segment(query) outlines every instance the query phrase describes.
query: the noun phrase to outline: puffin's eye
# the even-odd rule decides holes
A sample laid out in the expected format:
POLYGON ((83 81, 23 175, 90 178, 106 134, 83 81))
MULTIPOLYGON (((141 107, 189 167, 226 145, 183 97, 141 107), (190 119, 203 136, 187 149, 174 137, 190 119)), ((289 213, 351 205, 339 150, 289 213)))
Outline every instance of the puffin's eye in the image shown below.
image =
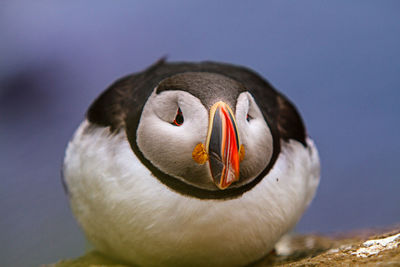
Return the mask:
POLYGON ((180 126, 183 124, 184 120, 184 118, 182 112, 180 108, 178 108, 176 116, 173 122, 173 125, 180 126))
POLYGON ((249 114, 247 114, 246 119, 248 122, 253 119, 249 114))

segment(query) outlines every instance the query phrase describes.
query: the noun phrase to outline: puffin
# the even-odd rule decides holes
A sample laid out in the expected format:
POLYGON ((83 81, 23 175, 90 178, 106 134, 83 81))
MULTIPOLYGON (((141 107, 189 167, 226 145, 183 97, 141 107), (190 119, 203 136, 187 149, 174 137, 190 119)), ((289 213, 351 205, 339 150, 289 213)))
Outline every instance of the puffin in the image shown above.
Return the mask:
POLYGON ((143 71, 126 76, 113 83, 91 104, 84 119, 67 145, 62 170, 64 183, 72 211, 90 243, 99 251, 110 257, 134 266, 245 266, 256 262, 268 255, 282 236, 292 230, 313 198, 320 180, 320 166, 317 148, 307 133, 301 117, 293 104, 257 73, 245 67, 215 62, 171 62, 161 59, 143 71))

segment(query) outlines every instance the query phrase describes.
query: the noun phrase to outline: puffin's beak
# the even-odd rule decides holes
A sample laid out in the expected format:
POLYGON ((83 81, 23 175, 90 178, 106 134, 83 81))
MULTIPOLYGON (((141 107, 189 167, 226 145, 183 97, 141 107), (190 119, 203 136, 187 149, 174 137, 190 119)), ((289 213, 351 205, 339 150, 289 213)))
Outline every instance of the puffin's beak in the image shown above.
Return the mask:
POLYGON ((225 189, 231 185, 235 181, 239 180, 239 164, 240 160, 239 151, 239 138, 235 118, 232 111, 228 105, 221 101, 216 103, 211 107, 209 127, 206 144, 206 151, 209 156, 209 164, 214 182, 220 189, 225 189))

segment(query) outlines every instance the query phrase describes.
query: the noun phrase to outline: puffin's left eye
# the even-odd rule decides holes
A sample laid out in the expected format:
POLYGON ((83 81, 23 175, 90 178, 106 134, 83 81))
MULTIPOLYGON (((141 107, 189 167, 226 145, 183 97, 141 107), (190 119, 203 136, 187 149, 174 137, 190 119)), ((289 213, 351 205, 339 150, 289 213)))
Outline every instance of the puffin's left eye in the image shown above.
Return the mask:
POLYGON ((248 113, 246 116, 246 119, 248 122, 254 118, 252 117, 251 117, 248 113))
POLYGON ((182 112, 180 108, 178 108, 176 116, 173 122, 173 125, 180 126, 183 124, 184 120, 184 118, 182 112))

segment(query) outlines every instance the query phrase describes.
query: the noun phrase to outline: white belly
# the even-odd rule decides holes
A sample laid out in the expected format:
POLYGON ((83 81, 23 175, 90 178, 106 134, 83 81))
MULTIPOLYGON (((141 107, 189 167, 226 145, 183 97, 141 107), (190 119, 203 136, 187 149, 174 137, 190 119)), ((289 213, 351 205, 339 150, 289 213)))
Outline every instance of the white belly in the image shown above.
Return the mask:
POLYGON ((107 128, 94 128, 88 131, 88 122, 84 121, 79 128, 68 146, 64 163, 64 176, 68 187, 72 210, 89 239, 98 250, 123 260, 143 266, 241 266, 252 262, 261 258, 271 250, 280 237, 294 226, 313 197, 319 181, 319 161, 317 151, 311 139, 307 140, 309 146, 305 149, 298 141, 282 142, 282 150, 274 166, 266 177, 253 188, 238 198, 226 200, 202 200, 182 195, 173 191, 158 181, 151 173, 136 157, 129 146, 124 130, 112 136, 107 128))

